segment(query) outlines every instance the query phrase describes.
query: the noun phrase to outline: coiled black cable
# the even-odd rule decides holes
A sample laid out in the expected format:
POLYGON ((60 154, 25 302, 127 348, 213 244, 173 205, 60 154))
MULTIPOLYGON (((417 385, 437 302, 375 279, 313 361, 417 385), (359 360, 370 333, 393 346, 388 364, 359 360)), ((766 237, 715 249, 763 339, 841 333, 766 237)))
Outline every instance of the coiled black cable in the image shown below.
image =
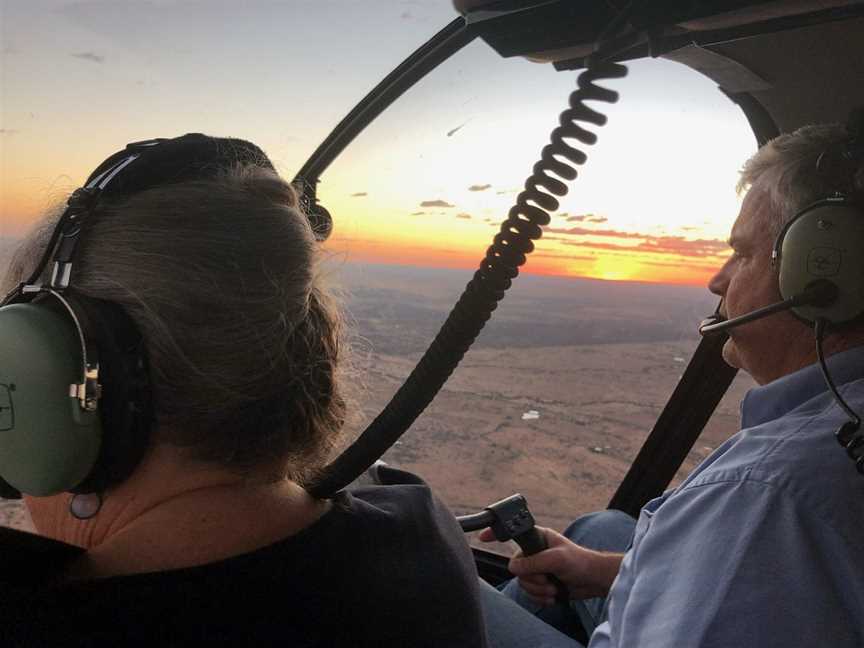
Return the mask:
POLYGON ((828 323, 823 317, 815 320, 815 331, 817 359, 824 379, 837 404, 850 419, 841 425, 835 433, 836 440, 846 451, 848 456, 854 463, 859 474, 864 475, 864 435, 861 431, 861 418, 846 402, 842 397, 829 373, 822 346, 825 333, 828 323))
POLYGON ((587 160, 586 154, 567 140, 575 140, 584 145, 594 145, 597 135, 581 126, 579 122, 601 126, 606 123, 606 116, 585 105, 586 101, 617 102, 619 93, 596 85, 595 81, 626 77, 627 67, 613 62, 599 62, 580 74, 577 82, 578 88, 569 96, 569 108, 560 115, 559 121, 525 185, 481 263, 432 343, 407 379, 384 409, 353 444, 322 471, 308 488, 318 498, 328 497, 355 480, 392 446, 429 404, 455 369, 490 317, 534 247, 533 241, 542 237, 542 227, 550 223, 549 211, 558 210, 558 198, 567 194, 568 187, 559 177, 571 181, 578 176, 576 168, 587 160))

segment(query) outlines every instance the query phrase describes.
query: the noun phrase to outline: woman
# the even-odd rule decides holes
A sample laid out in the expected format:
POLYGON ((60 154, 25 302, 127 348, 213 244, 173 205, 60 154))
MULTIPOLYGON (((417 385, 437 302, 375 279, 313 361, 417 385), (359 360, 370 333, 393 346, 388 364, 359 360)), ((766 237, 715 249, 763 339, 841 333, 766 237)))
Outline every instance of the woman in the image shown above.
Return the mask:
MULTIPOLYGON (((85 330, 84 356, 101 343, 102 376, 77 386, 76 417, 101 416, 94 458, 84 471, 55 459, 51 446, 18 455, 19 448, 0 445, 0 475, 8 492, 21 491, 40 537, 5 529, 0 536, 0 614, 6 645, 112 645, 485 646, 473 562, 455 521, 416 477, 392 471, 388 478, 403 484, 362 488, 321 502, 301 486, 321 465, 341 428, 346 408, 338 378, 340 354, 339 315, 317 269, 319 242, 292 186, 280 179, 261 150, 245 141, 193 135, 133 144, 105 161, 70 202, 57 229, 57 214, 37 227, 14 257, 4 287, 15 295, 0 309, 0 340, 26 335, 13 318, 48 309, 85 330), (24 288, 47 248, 56 250, 35 282, 41 290, 24 288), (105 340, 116 335, 119 359, 113 369, 105 340), (117 376, 123 376, 127 396, 118 397, 117 376), (56 477, 62 471, 77 475, 68 482, 56 477)), ((0 369, 0 383, 18 388, 8 393, 10 409, 23 398, 29 368, 10 378, 0 369)), ((0 348, 0 366, 13 366, 23 338, 0 348)), ((26 416, 16 409, 15 426, 27 426, 26 416)))

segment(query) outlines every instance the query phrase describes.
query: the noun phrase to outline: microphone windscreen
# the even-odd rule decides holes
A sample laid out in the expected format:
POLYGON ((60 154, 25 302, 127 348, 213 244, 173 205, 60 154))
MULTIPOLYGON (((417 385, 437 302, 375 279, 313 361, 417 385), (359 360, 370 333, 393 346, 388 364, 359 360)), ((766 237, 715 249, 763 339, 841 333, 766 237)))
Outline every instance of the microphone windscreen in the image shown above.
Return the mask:
POLYGON ((702 331, 707 327, 722 323, 727 320, 722 315, 716 314, 712 314, 701 321, 698 328, 700 334, 706 334, 702 331))

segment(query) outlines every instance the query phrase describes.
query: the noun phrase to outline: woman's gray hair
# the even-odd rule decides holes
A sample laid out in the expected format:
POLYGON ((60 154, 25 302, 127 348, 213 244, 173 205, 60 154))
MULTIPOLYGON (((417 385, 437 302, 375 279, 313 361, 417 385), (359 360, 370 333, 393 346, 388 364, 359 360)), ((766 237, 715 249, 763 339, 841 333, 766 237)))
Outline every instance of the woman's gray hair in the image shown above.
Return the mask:
MULTIPOLYGON (((270 466, 300 480, 319 467, 343 426, 346 407, 339 383, 337 366, 342 349, 341 316, 318 271, 319 247, 293 187, 266 168, 239 165, 216 178, 155 187, 119 201, 101 201, 91 214, 74 265, 71 283, 80 294, 120 304, 137 324, 147 344, 155 406, 157 440, 188 449, 190 458, 212 462, 243 473, 260 466, 270 466)), ((30 274, 44 251, 59 214, 55 212, 37 225, 14 256, 4 283, 9 289, 30 274)))
MULTIPOLYGON (((769 219, 771 230, 775 236, 779 234, 786 222, 808 205, 829 196, 836 190, 838 179, 817 170, 817 162, 822 154, 849 142, 850 136, 845 128, 840 124, 807 125, 791 133, 782 135, 770 141, 746 162, 742 170, 738 186, 739 193, 760 181, 760 187, 768 191, 770 210, 769 219)), ((859 164, 850 187, 842 187, 849 197, 860 199, 864 193, 864 168, 859 164)))

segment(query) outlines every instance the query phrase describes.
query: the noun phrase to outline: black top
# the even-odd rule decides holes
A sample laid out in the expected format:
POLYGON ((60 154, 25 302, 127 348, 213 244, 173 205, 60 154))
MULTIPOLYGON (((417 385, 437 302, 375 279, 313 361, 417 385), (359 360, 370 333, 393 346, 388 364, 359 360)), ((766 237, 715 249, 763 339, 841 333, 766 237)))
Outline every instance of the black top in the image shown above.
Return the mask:
POLYGON ((284 540, 252 552, 201 566, 51 586, 49 578, 82 551, 75 547, 11 529, 0 529, 0 646, 192 646, 201 645, 321 647, 338 646, 434 646, 483 648, 486 643, 477 591, 477 577, 471 553, 454 518, 431 494, 428 486, 412 475, 391 470, 389 476, 404 482, 400 485, 363 487, 336 495, 333 507, 312 526, 284 540))

